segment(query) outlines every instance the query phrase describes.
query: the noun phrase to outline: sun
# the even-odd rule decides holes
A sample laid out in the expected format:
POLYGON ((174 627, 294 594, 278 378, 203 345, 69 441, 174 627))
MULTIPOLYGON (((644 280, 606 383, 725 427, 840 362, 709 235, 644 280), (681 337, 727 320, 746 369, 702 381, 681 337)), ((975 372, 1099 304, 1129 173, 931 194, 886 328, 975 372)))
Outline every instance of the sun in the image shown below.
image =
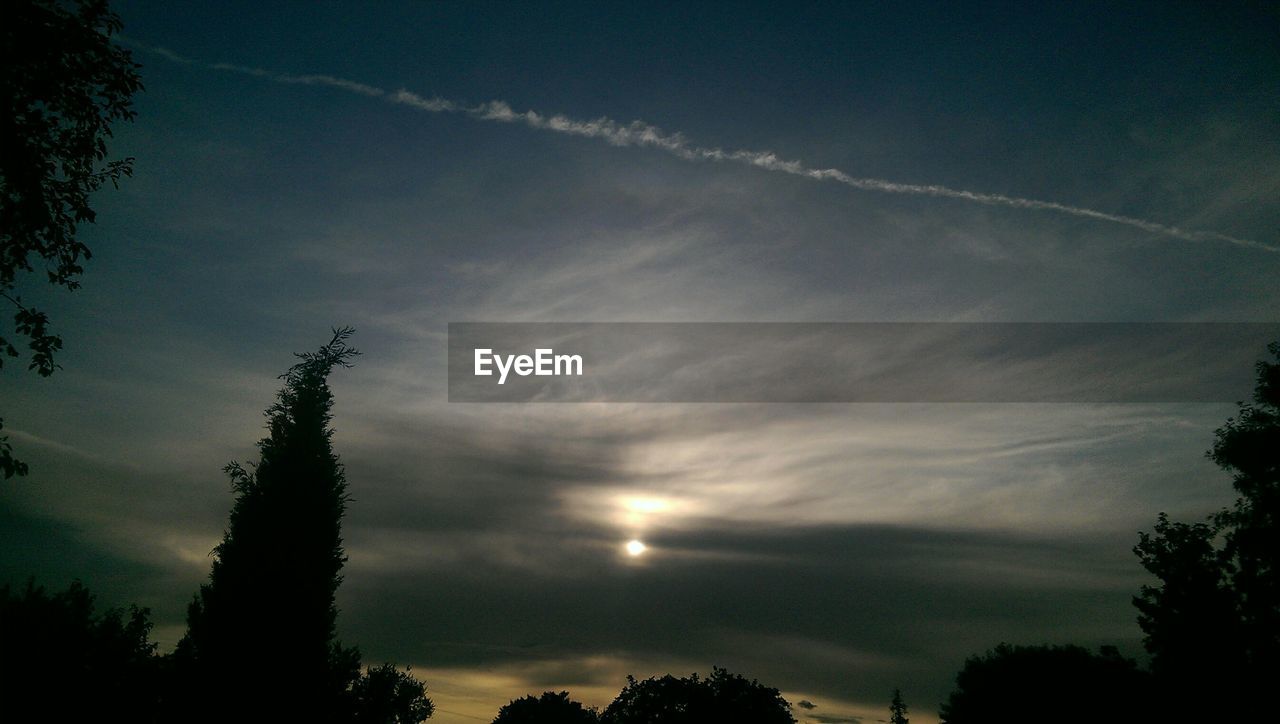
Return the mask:
POLYGON ((628 554, 633 557, 637 557, 646 552, 647 547, 644 543, 637 539, 634 539, 626 543, 625 549, 628 554))

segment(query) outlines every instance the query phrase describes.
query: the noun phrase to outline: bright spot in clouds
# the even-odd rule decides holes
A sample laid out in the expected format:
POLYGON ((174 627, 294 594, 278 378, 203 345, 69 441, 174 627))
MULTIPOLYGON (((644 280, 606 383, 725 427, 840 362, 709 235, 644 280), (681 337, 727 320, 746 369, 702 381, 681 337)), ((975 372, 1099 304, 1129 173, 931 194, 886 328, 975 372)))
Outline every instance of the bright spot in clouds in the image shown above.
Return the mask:
POLYGON ((669 501, 659 498, 628 498, 623 501, 624 506, 630 511, 638 513, 654 513, 668 511, 671 507, 669 501))
POLYGON ((647 550, 647 546, 639 540, 633 539, 627 543, 625 547, 628 554, 634 557, 639 556, 647 550))

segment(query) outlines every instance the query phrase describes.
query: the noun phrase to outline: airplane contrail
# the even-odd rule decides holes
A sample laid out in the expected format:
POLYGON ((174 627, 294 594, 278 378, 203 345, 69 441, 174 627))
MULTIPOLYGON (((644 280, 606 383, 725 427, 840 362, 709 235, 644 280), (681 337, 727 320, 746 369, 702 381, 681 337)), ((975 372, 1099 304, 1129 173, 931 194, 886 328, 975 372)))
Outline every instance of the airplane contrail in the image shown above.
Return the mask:
POLYGON ((1189 241, 1217 241, 1274 253, 1280 252, 1279 246, 1209 231, 1190 230, 1153 221, 1049 201, 956 189, 939 185, 906 184, 881 179, 856 177, 839 169, 811 167, 799 161, 782 159, 770 151, 730 150, 693 144, 680 133, 671 133, 641 121, 621 123, 605 117, 587 121, 573 119, 560 114, 547 115, 531 110, 517 112, 502 100, 469 105, 437 97, 424 97, 404 89, 392 91, 330 75, 301 75, 227 63, 205 63, 185 57, 167 49, 126 40, 129 45, 172 62, 267 79, 276 83, 326 86, 427 112, 459 114, 484 121, 522 124, 533 129, 602 140, 612 145, 655 148, 685 160, 739 163, 766 170, 823 181, 833 181, 856 189, 888 193, 946 198, 988 205, 1047 211, 1132 227, 1151 233, 1189 241))

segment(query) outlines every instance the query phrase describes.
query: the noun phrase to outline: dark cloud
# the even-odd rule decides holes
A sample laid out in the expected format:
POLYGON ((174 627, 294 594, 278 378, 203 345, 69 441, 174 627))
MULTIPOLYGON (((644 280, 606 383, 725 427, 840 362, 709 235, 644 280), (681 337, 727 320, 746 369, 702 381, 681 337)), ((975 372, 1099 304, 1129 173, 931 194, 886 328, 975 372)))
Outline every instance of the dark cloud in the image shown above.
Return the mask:
MULTIPOLYGON (((372 652, 433 667, 483 667, 515 661, 573 661, 604 654, 645 661, 664 656, 732 665, 786 689, 826 691, 853 700, 872 700, 899 684, 942 697, 942 687, 967 656, 1007 639, 1039 642, 1051 633, 1067 640, 1112 641, 1133 652, 1136 635, 1127 598, 1139 581, 1125 566, 1127 554, 1120 541, 1083 541, 870 526, 758 531, 708 529, 651 539, 652 559, 642 567, 619 566, 614 549, 547 552, 558 559, 536 568, 475 559, 432 567, 420 573, 382 576, 351 568, 343 591, 344 631, 372 652)), ((572 668, 559 670, 546 681, 577 673, 572 668)), ((574 682, 599 683, 588 675, 574 682)))
POLYGON ((64 590, 73 580, 83 582, 96 597, 98 605, 105 608, 122 607, 132 604, 150 608, 159 621, 170 623, 185 609, 186 599, 181 593, 184 580, 169 567, 156 562, 142 561, 96 542, 93 536, 86 535, 85 527, 0 506, 0 585, 7 584, 16 588, 25 585, 28 580, 51 591, 64 590))

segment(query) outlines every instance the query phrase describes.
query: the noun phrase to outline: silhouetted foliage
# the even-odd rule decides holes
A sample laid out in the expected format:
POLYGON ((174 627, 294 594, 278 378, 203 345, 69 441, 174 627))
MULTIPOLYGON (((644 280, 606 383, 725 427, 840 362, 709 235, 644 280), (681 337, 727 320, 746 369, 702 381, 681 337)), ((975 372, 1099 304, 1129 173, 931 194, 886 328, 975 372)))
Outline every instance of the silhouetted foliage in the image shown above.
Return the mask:
POLYGON ((907 716, 908 708, 902 698, 900 690, 895 688, 889 711, 891 715, 889 720, 889 724, 909 724, 909 720, 907 716))
POLYGON ((8 436, 3 434, 3 419, 0 417, 0 474, 6 479, 16 476, 25 476, 29 470, 28 464, 14 457, 12 453, 12 447, 8 440, 8 436))
POLYGON ((568 692, 564 691, 557 693, 548 691, 537 697, 530 695, 510 702, 499 710, 497 717, 493 720, 493 724, 597 724, 599 716, 595 710, 584 706, 580 703, 569 698, 568 692))
POLYGON ((1253 404, 1241 405, 1238 415, 1216 431, 1215 443, 1207 455, 1222 468, 1233 473, 1233 486, 1239 495, 1233 508, 1220 514, 1216 521, 1223 531, 1225 553, 1230 565, 1232 588, 1238 596, 1246 663, 1259 677, 1258 681, 1271 683, 1280 678, 1280 516, 1280 342, 1268 347, 1276 362, 1259 361, 1253 404))
POLYGON ((155 720, 158 698, 158 659, 148 638, 151 626, 146 608, 112 609, 99 615, 94 612, 94 597, 77 581, 65 591, 51 595, 30 581, 20 592, 5 585, 0 588, 0 721, 23 722, 99 721, 146 722, 155 720))
POLYGON ((1076 646, 1014 646, 1002 644, 983 656, 970 658, 956 677, 956 687, 939 713, 944 724, 1061 724, 1087 722, 1105 724, 1151 720, 1151 676, 1139 669, 1134 661, 1124 658, 1112 647, 1103 647, 1098 655, 1076 646))
MULTIPOLYGON (((104 0, 7 0, 0 23, 0 177, 0 296, 13 307, 14 334, 25 338, 32 357, 28 367, 47 377, 58 368, 53 356, 63 346, 61 337, 50 332, 48 315, 24 302, 16 290, 19 274, 36 271, 32 261, 41 265, 49 283, 74 291, 91 250, 77 238, 77 225, 94 221, 95 213, 89 206, 88 196, 109 181, 114 185, 132 173, 132 159, 106 161, 112 122, 133 119, 132 98, 142 85, 130 52, 110 42, 123 26, 104 0)), ((7 438, 0 437, 0 473, 6 478, 27 473, 27 465, 13 458, 7 438)), ((0 359, 20 356, 15 341, 0 335, 0 359)))
MULTIPOLYGON (((353 330, 341 329, 315 353, 299 355, 300 359, 283 377, 285 385, 267 412, 269 436, 259 442, 260 461, 248 469, 234 462, 226 466, 236 497, 223 541, 216 549, 210 578, 188 609, 188 631, 174 656, 186 673, 188 703, 199 702, 198 713, 208 719, 278 718, 294 721, 330 721, 345 718, 351 708, 349 690, 359 675, 359 652, 344 648, 335 641, 336 608, 334 600, 345 558, 340 530, 347 499, 344 471, 330 444, 332 396, 326 380, 334 366, 347 366, 358 352, 345 343, 353 330), (270 677, 257 668, 271 667, 270 677)), ((380 684, 382 673, 370 684, 380 684)))
POLYGON ((1238 415, 1216 431, 1214 446, 1206 455, 1233 475, 1233 485, 1239 496, 1233 507, 1201 523, 1172 522, 1161 512, 1153 535, 1142 532, 1135 550, 1145 568, 1159 579, 1159 586, 1144 586, 1134 600, 1154 671, 1162 685, 1163 697, 1185 714, 1204 717, 1220 709, 1223 699, 1232 698, 1234 708, 1248 717, 1261 713, 1266 692, 1280 676, 1280 551, 1280 342, 1268 347, 1277 362, 1260 361, 1257 366, 1257 382, 1252 404, 1241 404, 1238 415))
POLYGON ((1152 658, 1152 670, 1168 685, 1166 695, 1182 700, 1183 705, 1199 707, 1210 702, 1243 674, 1243 640, 1235 593, 1231 589, 1231 564, 1217 544, 1220 529, 1216 524, 1171 522, 1163 512, 1159 517, 1153 534, 1140 533, 1140 542, 1135 548, 1145 568, 1162 581, 1159 586, 1144 586, 1134 602, 1139 611, 1138 621, 1145 634, 1144 643, 1152 658))
POLYGON ((359 724, 417 724, 429 718, 434 712, 434 705, 426 695, 425 685, 413 676, 410 670, 401 671, 392 664, 386 663, 378 667, 370 668, 353 683, 351 691, 354 702, 353 721, 359 724))
POLYGON ((677 678, 670 675, 639 681, 629 676, 627 685, 601 715, 600 720, 606 724, 700 724, 708 722, 733 722, 739 724, 794 724, 789 704, 777 690, 718 668, 713 668, 712 675, 701 679, 696 673, 686 678, 677 678))

